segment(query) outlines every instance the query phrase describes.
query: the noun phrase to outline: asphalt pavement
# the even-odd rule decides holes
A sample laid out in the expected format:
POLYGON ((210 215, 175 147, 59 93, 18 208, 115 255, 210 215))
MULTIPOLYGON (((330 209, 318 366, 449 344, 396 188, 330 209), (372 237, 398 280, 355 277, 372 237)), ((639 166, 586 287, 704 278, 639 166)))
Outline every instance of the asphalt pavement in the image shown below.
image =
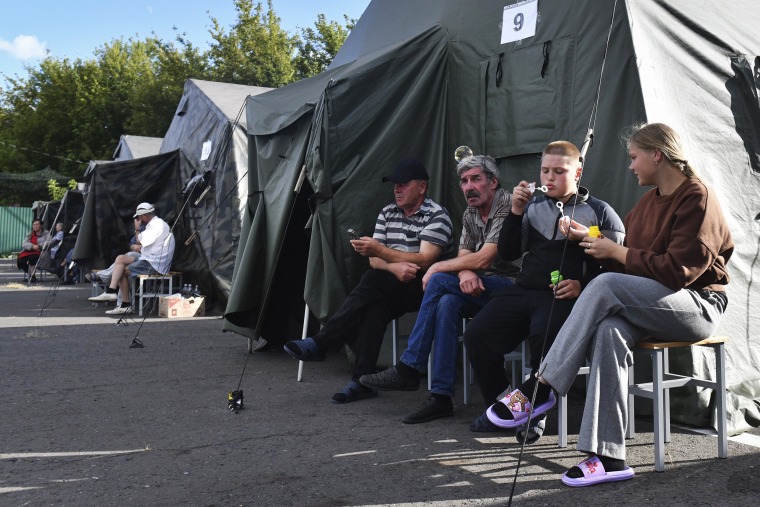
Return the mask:
POLYGON ((296 382, 298 363, 279 350, 248 355, 245 337, 223 332, 220 315, 183 319, 135 318, 124 325, 89 303, 90 285, 55 286, 51 278, 28 287, 10 260, 0 260, 0 506, 186 506, 304 506, 468 506, 507 505, 514 483, 513 505, 604 505, 735 506, 755 505, 760 495, 760 437, 756 431, 730 438, 728 459, 717 459, 717 441, 712 430, 673 426, 663 474, 654 471, 651 419, 636 418, 637 437, 628 444, 628 463, 637 473, 632 480, 586 488, 569 488, 560 483, 560 474, 583 456, 574 449, 582 410, 582 391, 569 396, 569 448, 557 448, 557 409, 550 411, 546 433, 538 443, 521 450, 510 431, 482 435, 468 431, 468 424, 484 410, 474 385, 474 403, 464 406, 459 388, 453 417, 416 425, 401 424, 401 417, 425 399, 424 381, 420 392, 381 393, 379 397, 345 405, 330 404, 331 396, 348 381, 347 360, 335 353, 324 363, 306 363, 303 382, 296 382), (227 393, 239 387, 244 391, 244 407, 238 414, 227 409, 227 393), (137 336, 144 348, 128 347, 137 336))

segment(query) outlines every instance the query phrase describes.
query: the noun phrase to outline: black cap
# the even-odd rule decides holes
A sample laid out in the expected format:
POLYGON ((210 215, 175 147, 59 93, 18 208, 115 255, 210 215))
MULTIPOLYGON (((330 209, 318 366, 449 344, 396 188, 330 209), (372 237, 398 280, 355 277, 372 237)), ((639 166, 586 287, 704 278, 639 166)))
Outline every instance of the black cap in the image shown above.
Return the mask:
POLYGON ((428 174, 423 164, 414 158, 410 158, 401 162, 394 170, 393 174, 385 176, 381 179, 384 182, 390 181, 394 183, 405 183, 412 180, 429 180, 428 174))

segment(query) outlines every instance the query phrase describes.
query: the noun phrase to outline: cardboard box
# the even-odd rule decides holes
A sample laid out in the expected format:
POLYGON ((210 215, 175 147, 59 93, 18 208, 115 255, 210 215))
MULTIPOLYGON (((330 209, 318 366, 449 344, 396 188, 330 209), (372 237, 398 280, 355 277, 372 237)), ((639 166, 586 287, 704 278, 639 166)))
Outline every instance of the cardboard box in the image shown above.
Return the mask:
POLYGON ((201 296, 193 297, 187 299, 174 296, 163 296, 159 298, 159 317, 174 318, 181 318, 201 316, 205 315, 205 297, 201 296))

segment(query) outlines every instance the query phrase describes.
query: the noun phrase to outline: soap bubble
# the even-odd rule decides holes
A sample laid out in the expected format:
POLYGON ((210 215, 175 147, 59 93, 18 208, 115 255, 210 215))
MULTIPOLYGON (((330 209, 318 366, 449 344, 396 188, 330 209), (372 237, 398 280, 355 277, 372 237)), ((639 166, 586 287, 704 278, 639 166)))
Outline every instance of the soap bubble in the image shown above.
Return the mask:
POLYGON ((473 156, 473 150, 467 146, 460 146, 456 148, 454 153, 454 157, 457 162, 461 162, 464 159, 468 157, 473 156))

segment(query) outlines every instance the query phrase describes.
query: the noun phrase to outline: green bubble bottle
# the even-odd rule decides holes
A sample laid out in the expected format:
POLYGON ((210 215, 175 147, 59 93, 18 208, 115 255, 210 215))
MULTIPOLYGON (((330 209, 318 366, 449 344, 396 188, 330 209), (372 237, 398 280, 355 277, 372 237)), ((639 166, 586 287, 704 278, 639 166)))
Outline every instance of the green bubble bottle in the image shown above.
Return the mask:
POLYGON ((563 280, 563 276, 560 274, 559 270, 555 270, 550 273, 551 284, 556 285, 561 281, 563 280))

